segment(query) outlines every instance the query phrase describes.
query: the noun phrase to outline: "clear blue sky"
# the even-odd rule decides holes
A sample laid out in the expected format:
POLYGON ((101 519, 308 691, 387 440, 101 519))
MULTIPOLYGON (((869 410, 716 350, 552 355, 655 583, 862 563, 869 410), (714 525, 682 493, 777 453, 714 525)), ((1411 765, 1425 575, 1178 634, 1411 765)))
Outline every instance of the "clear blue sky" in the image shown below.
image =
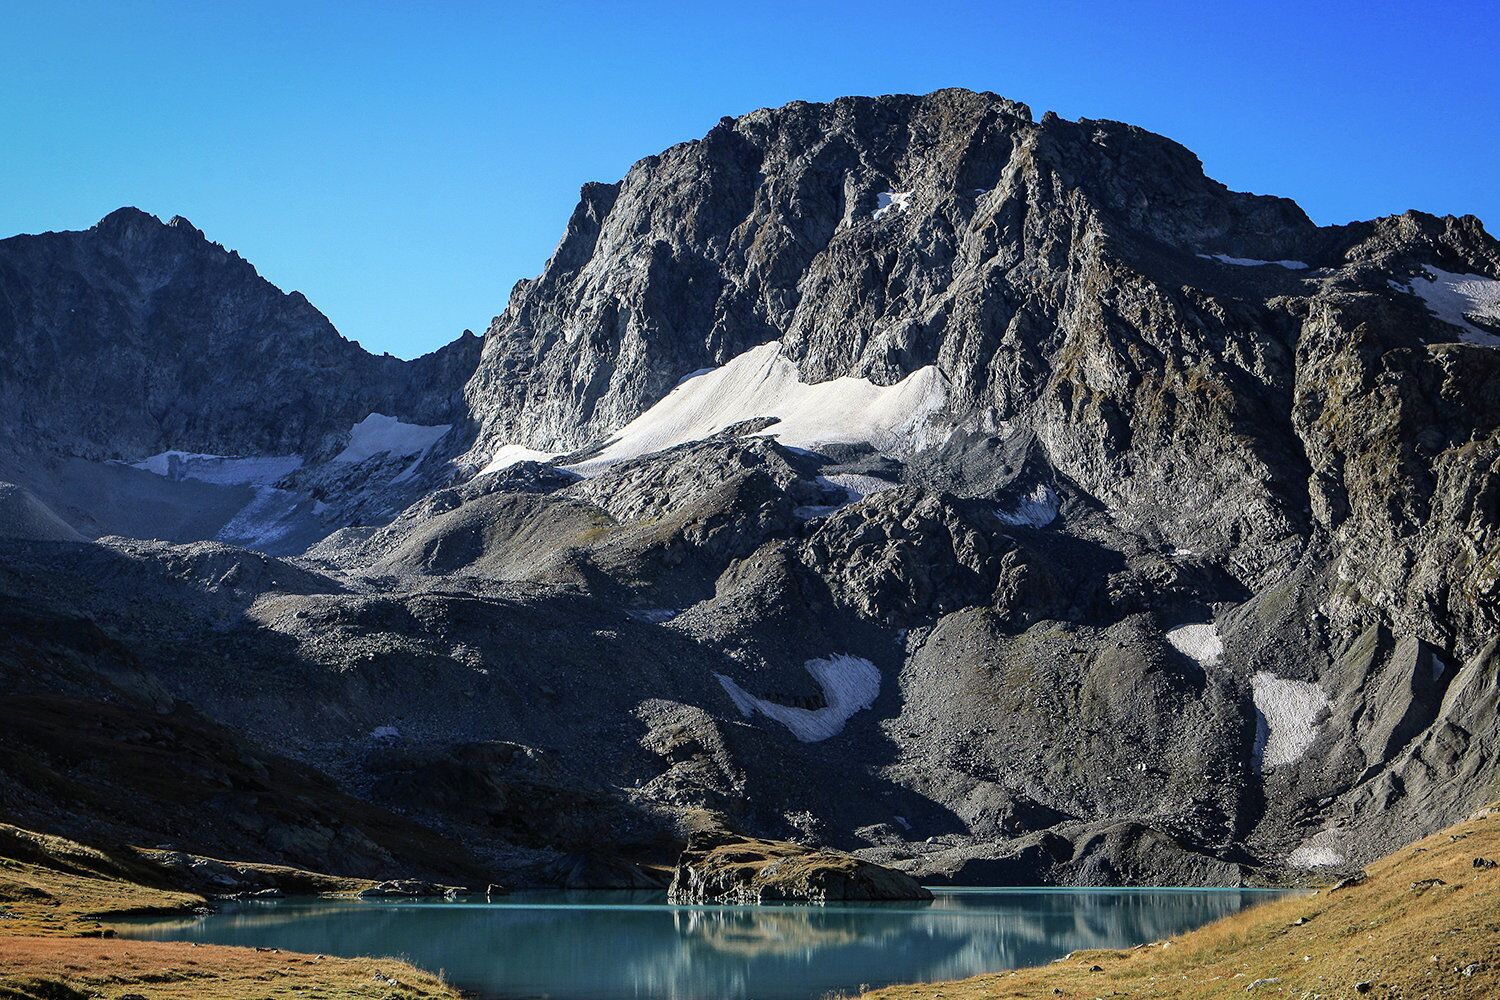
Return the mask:
POLYGON ((618 179, 635 159, 707 131, 720 117, 788 101, 963 86, 994 91, 1066 117, 1109 117, 1136 123, 1184 142, 1231 188, 1292 196, 1321 224, 1405 211, 1472 212, 1500 230, 1500 9, 1494 2, 1094 3, 791 2, 693 3, 229 2, 0 0, 0 234, 86 227, 121 204, 191 219, 213 239, 239 251, 281 288, 302 290, 347 335, 373 350, 414 357, 470 328, 481 332, 519 278, 536 274, 556 243, 583 181, 618 179))

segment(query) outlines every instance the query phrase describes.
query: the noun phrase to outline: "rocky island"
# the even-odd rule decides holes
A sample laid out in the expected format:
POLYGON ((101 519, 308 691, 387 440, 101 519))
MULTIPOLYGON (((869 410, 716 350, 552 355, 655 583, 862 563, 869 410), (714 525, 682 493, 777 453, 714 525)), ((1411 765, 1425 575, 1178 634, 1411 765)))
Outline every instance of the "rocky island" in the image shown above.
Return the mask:
POLYGON ((669 900, 676 903, 752 903, 794 901, 814 902, 896 900, 931 900, 932 893, 907 874, 833 850, 808 848, 793 843, 746 838, 724 833, 694 834, 683 853, 668 891, 669 900))

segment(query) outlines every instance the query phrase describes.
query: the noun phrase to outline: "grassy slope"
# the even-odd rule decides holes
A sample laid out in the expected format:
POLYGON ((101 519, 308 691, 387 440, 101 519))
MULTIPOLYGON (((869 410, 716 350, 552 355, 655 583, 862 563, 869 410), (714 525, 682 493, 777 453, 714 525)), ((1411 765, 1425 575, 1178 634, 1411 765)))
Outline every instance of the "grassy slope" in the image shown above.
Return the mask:
POLYGON ((1500 998, 1500 868, 1474 868, 1475 857, 1500 861, 1500 812, 1493 808, 1371 864, 1365 884, 1268 902, 1171 940, 1124 951, 1081 951, 1049 965, 945 983, 890 987, 866 995, 867 1000, 977 1000, 981 998, 1100 997, 1196 998, 1233 996, 1327 998, 1360 996, 1355 984, 1368 982, 1367 997, 1500 998), (1420 886, 1434 877, 1445 884, 1420 886))
POLYGON ((339 959, 255 949, 117 940, 102 922, 112 915, 145 910, 180 910, 204 903, 203 897, 167 887, 163 871, 133 852, 105 852, 56 837, 35 834, 0 824, 0 1000, 83 1000, 86 996, 114 1000, 133 994, 160 1000, 212 997, 230 1000, 273 997, 334 998, 455 998, 458 994, 435 976, 390 959, 339 959))

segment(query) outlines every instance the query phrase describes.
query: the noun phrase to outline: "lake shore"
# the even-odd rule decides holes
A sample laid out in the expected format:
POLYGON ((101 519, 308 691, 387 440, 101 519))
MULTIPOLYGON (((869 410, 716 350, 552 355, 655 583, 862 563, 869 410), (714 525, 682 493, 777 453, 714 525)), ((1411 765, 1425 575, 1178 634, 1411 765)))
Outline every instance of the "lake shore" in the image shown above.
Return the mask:
MULTIPOLYGON (((4 1000, 123 1000, 146 997, 150 1000, 250 1000, 273 996, 319 997, 323 1000, 388 1000, 393 996, 418 1000, 456 1000, 461 995, 438 976, 390 958, 343 958, 266 949, 118 939, 112 920, 146 914, 188 914, 208 904, 207 897, 159 885, 161 875, 134 853, 104 851, 67 840, 0 824, 0 997, 4 1000)), ((310 885, 322 885, 316 873, 294 873, 310 885)), ((327 887, 341 886, 340 880, 328 880, 327 887)))
MULTIPOLYGON (((1496 995, 1500 969, 1500 815, 1486 811, 1370 865, 1363 877, 1308 893, 1270 900, 1167 939, 1123 949, 1081 949, 1055 961, 963 979, 888 987, 864 994, 870 1000, 975 1000, 983 998, 1130 996, 1187 997, 1239 995, 1252 986, 1268 995, 1481 997, 1496 995)), ((204 896, 144 882, 150 869, 134 869, 132 857, 7 827, 0 838, 0 996, 8 1000, 127 1000, 186 1000, 207 995, 232 999, 285 995, 330 998, 456 998, 464 994, 442 976, 390 957, 338 957, 283 948, 231 946, 212 942, 133 940, 117 936, 127 915, 189 913, 208 903, 204 896)), ((748 946, 744 933, 724 935, 742 949, 748 946)), ((812 908, 813 914, 833 915, 838 909, 812 908)))

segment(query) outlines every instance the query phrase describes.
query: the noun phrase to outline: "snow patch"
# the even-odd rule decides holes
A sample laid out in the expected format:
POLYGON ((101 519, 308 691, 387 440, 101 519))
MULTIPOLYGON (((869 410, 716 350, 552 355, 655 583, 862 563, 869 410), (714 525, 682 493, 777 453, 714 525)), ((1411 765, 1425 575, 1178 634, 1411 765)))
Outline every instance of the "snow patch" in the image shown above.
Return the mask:
POLYGON ((1045 484, 1038 484, 1028 496, 1022 498, 1010 511, 1002 510, 996 512, 1003 522, 1015 526, 1042 528, 1052 523, 1059 513, 1060 502, 1058 497, 1051 487, 1045 484))
POLYGON ((298 508, 306 498, 305 494, 268 486, 258 486, 251 500, 234 515, 215 535, 216 540, 243 547, 261 549, 278 543, 301 525, 298 508))
POLYGON ((1431 313, 1439 319, 1460 328, 1462 340, 1470 343, 1493 347, 1500 346, 1500 336, 1479 327, 1473 320, 1500 325, 1500 281, 1478 275, 1452 273, 1428 266, 1424 270, 1425 274, 1404 285, 1393 281, 1392 287, 1415 294, 1422 299, 1431 313))
POLYGON ((1252 266, 1275 265, 1288 269, 1297 270, 1303 270, 1308 269, 1310 265, 1305 262, 1294 260, 1268 260, 1232 257, 1224 254, 1208 254, 1198 253, 1198 257, 1236 266, 1252 266))
POLYGON ((344 463, 358 463, 383 454, 394 458, 422 456, 449 431, 451 425, 420 425, 405 423, 396 418, 377 413, 372 413, 351 428, 348 444, 332 461, 344 463))
POLYGON ((369 735, 374 739, 395 739, 400 737, 399 730, 395 727, 390 725, 384 725, 373 729, 369 735))
POLYGON ((300 468, 304 460, 298 456, 277 456, 235 457, 170 450, 134 463, 134 467, 174 481, 190 480, 226 486, 269 486, 300 468))
POLYGON ((824 505, 805 505, 794 508, 793 515, 803 520, 824 516, 861 501, 868 496, 900 485, 878 477, 858 474, 837 474, 829 477, 818 476, 817 481, 828 489, 840 490, 846 495, 842 501, 824 505))
POLYGON ((873 218, 878 219, 892 210, 899 212, 905 211, 909 207, 912 192, 885 191, 877 194, 877 208, 872 214, 873 218))
POLYGON ((661 624, 671 620, 681 614, 681 609, 663 608, 654 609, 630 609, 626 611, 627 616, 638 621, 654 624, 661 624))
POLYGON ((1215 623, 1208 623, 1184 625, 1170 630, 1166 633, 1166 638, 1171 645, 1184 655, 1194 660, 1206 669, 1221 663, 1223 659, 1223 647, 1221 637, 1215 623))
POLYGON ((1308 838, 1285 858, 1287 866, 1304 870, 1342 866, 1348 861, 1340 843, 1344 840, 1344 831, 1336 829, 1325 829, 1308 838))
POLYGON ((537 462, 546 462, 558 457, 558 453, 546 452, 514 444, 508 444, 497 449, 488 464, 478 473, 481 475, 499 472, 513 465, 528 461, 537 462))
POLYGON ((649 409, 617 431, 598 455, 566 468, 585 476, 596 475, 613 464, 714 435, 737 423, 761 417, 773 417, 778 421, 757 434, 777 438, 783 445, 810 450, 833 444, 867 444, 885 453, 917 448, 926 442, 925 432, 932 418, 947 404, 946 382, 935 366, 924 367, 892 386, 880 386, 864 379, 845 376, 821 383, 802 383, 797 365, 782 355, 780 342, 772 342, 743 353, 717 369, 682 382, 649 409))
POLYGON ((1257 715, 1257 731, 1254 754, 1260 771, 1267 771, 1299 760, 1314 740, 1329 708, 1329 699, 1321 687, 1314 683, 1284 679, 1263 671, 1252 676, 1252 696, 1257 715))
POLYGON ((823 690, 825 707, 815 710, 786 706, 750 695, 731 679, 723 674, 715 674, 721 685, 744 717, 748 718, 757 712, 785 726, 801 742, 817 742, 838 734, 851 716, 873 705, 879 692, 880 678, 878 670, 869 660, 839 653, 829 657, 809 660, 803 665, 823 690))

